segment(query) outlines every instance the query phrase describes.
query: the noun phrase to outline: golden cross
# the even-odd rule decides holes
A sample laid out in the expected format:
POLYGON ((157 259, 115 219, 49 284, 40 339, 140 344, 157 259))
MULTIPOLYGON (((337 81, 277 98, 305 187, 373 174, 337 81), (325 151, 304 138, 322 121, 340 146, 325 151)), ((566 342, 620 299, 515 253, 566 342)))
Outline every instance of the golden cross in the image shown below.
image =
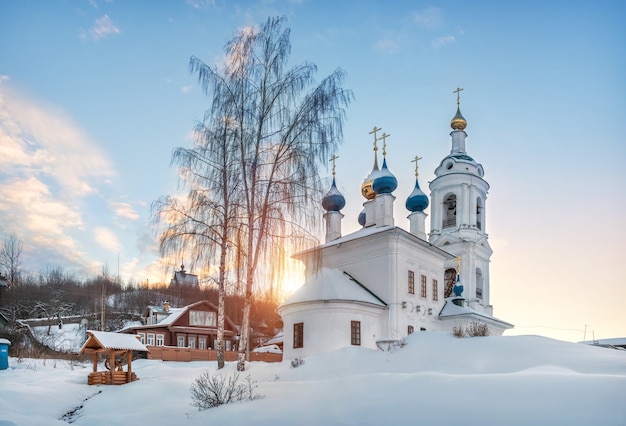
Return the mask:
POLYGON ((457 87, 457 89, 452 92, 457 94, 457 106, 461 105, 460 104, 460 91, 461 91, 464 89, 462 88, 457 87))
POLYGON ((386 157, 386 138, 391 136, 390 134, 382 133, 384 134, 380 137, 383 139, 383 156, 386 157))
POLYGON ((377 151, 377 134, 376 136, 377 131, 383 130, 381 128, 377 128, 375 125, 373 129, 371 132, 368 133, 374 135, 374 151, 377 151))
POLYGON ((414 160, 411 160, 411 162, 415 162, 415 174, 416 180, 418 177, 418 161, 422 159, 422 157, 415 156, 414 160))
POLYGON ((455 259, 457 263, 457 275, 460 275, 460 267, 461 257, 458 257, 455 259))
POLYGON ((335 160, 339 158, 339 156, 334 155, 328 160, 332 162, 332 176, 335 177, 335 160))

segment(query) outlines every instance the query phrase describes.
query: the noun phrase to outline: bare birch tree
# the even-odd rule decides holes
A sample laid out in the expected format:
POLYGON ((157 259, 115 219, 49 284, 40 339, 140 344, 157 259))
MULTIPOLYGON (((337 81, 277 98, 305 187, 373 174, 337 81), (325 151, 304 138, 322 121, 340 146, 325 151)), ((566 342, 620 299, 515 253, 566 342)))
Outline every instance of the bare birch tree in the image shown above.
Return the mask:
POLYGON ((160 249, 163 254, 177 254, 185 250, 189 251, 195 264, 200 264, 208 271, 214 258, 219 258, 217 283, 218 289, 217 352, 218 369, 224 368, 225 299, 227 274, 226 263, 232 247, 237 248, 233 242, 238 206, 237 202, 238 188, 236 166, 232 155, 237 152, 233 149, 232 125, 227 118, 206 116, 204 122, 196 125, 195 132, 196 138, 194 147, 190 149, 178 148, 173 153, 172 162, 178 164, 182 185, 190 187, 186 200, 182 201, 175 197, 165 197, 153 204, 158 213, 156 217, 158 223, 166 222, 167 226, 160 236, 160 249))
MULTIPOLYGON (((316 85, 314 78, 316 65, 306 62, 287 69, 287 62, 291 48, 286 18, 270 18, 260 27, 247 27, 240 30, 225 46, 225 60, 222 66, 210 67, 195 56, 190 59, 190 68, 211 100, 211 105, 205 114, 205 124, 218 140, 218 122, 228 122, 228 132, 221 137, 221 145, 230 155, 228 164, 219 162, 220 151, 205 150, 201 169, 190 163, 187 172, 194 177, 195 191, 204 190, 206 209, 187 210, 178 218, 184 222, 210 224, 228 219, 237 231, 225 239, 232 245, 235 264, 242 265, 244 303, 239 345, 238 370, 244 371, 250 339, 250 316, 253 292, 260 282, 267 283, 268 278, 278 276, 272 268, 281 268, 286 246, 297 247, 311 242, 319 215, 318 201, 321 193, 318 164, 326 161, 341 141, 345 110, 352 98, 352 93, 342 88, 345 73, 339 68, 316 85), (230 181, 205 179, 219 164, 229 168, 230 181), (225 211, 223 195, 229 192, 236 211, 225 211), (205 216, 221 207, 224 214, 211 220, 205 216)), ((211 237, 206 241, 217 245, 221 240, 211 237)), ((227 243, 220 252, 226 253, 227 243)), ((182 234, 178 229, 173 235, 182 234)))

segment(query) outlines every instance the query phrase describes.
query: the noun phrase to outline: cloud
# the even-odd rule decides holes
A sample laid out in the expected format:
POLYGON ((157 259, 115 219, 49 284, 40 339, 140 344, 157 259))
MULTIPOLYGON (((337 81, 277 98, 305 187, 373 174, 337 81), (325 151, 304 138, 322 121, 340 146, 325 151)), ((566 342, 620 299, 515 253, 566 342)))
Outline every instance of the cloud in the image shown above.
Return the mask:
POLYGON ((193 86, 189 85, 186 85, 181 87, 181 92, 187 94, 185 93, 189 93, 193 90, 193 86))
POLYGON ((93 231, 95 240, 98 245, 108 250, 115 251, 120 251, 121 245, 117 237, 110 229, 103 227, 96 227, 93 231))
POLYGON ((443 36, 436 39, 431 43, 433 47, 439 47, 445 44, 451 43, 455 41, 456 39, 455 37, 451 35, 446 35, 448 36, 443 36))
POLYGON ((187 0, 186 2, 188 6, 189 6, 195 9, 199 9, 206 8, 211 6, 215 6, 215 1, 213 0, 187 0))
POLYGON ((398 43, 395 42, 389 39, 382 39, 384 40, 380 40, 374 44, 373 49, 381 53, 388 54, 392 54, 398 51, 399 47, 398 43))
POLYGON ((110 204, 114 211, 116 216, 124 218, 131 220, 137 220, 141 217, 134 209, 131 204, 122 202, 114 202, 110 204))
POLYGON ((120 32, 119 28, 115 25, 108 15, 105 14, 103 17, 96 19, 94 27, 90 29, 88 34, 83 32, 80 36, 81 38, 85 39, 89 36, 94 40, 98 40, 102 38, 106 37, 112 34, 119 34, 120 32))
POLYGON ((413 13, 413 21, 422 27, 430 29, 439 27, 442 23, 441 10, 437 8, 433 7, 429 7, 413 13))
POLYGON ((30 253, 35 253, 38 262, 63 261, 63 265, 83 266, 89 264, 76 237, 91 225, 86 220, 93 220, 93 216, 86 216, 82 209, 86 198, 97 194, 105 179, 110 179, 114 174, 113 167, 95 143, 62 112, 55 108, 27 98, 7 84, 0 84, 0 195, 0 221, 3 230, 14 230, 29 248, 30 253))

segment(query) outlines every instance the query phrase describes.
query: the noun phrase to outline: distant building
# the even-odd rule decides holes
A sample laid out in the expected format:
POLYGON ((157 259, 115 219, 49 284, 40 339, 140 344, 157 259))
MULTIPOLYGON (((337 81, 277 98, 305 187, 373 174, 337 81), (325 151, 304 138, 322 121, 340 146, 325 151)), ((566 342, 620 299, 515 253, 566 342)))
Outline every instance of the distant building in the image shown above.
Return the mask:
POLYGON ((199 283, 197 275, 186 272, 183 265, 181 264, 181 271, 174 271, 174 275, 170 282, 170 286, 186 286, 194 288, 199 288, 199 283))

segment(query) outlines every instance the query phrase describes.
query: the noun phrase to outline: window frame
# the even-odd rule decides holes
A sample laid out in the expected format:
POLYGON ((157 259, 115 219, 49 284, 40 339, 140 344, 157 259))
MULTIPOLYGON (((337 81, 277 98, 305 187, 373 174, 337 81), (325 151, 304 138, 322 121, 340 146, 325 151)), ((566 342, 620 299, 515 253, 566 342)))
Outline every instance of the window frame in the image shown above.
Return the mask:
POLYGON ((304 347, 304 325, 303 321, 298 323, 294 323, 293 326, 293 348, 295 349, 304 347))
POLYGON ((353 321, 355 320, 351 321, 351 345, 357 346, 361 346, 361 322, 359 321, 353 321))
POLYGON ((155 345, 158 346, 164 346, 164 334, 160 333, 158 333, 156 334, 155 345))
POLYGON ((432 300, 434 301, 438 301, 438 280, 433 278, 432 281, 432 300))
POLYGON ((421 274, 420 279, 420 296, 423 298, 427 298, 427 279, 426 275, 421 274))
POLYGON ((414 332, 414 326, 410 325, 408 325, 407 330, 407 335, 413 334, 414 332))
POLYGON ((153 333, 147 333, 146 341, 146 345, 149 346, 154 346, 155 340, 155 334, 153 333))
POLYGON ((408 270, 408 293, 411 294, 415 294, 415 275, 414 271, 410 270, 408 270))

